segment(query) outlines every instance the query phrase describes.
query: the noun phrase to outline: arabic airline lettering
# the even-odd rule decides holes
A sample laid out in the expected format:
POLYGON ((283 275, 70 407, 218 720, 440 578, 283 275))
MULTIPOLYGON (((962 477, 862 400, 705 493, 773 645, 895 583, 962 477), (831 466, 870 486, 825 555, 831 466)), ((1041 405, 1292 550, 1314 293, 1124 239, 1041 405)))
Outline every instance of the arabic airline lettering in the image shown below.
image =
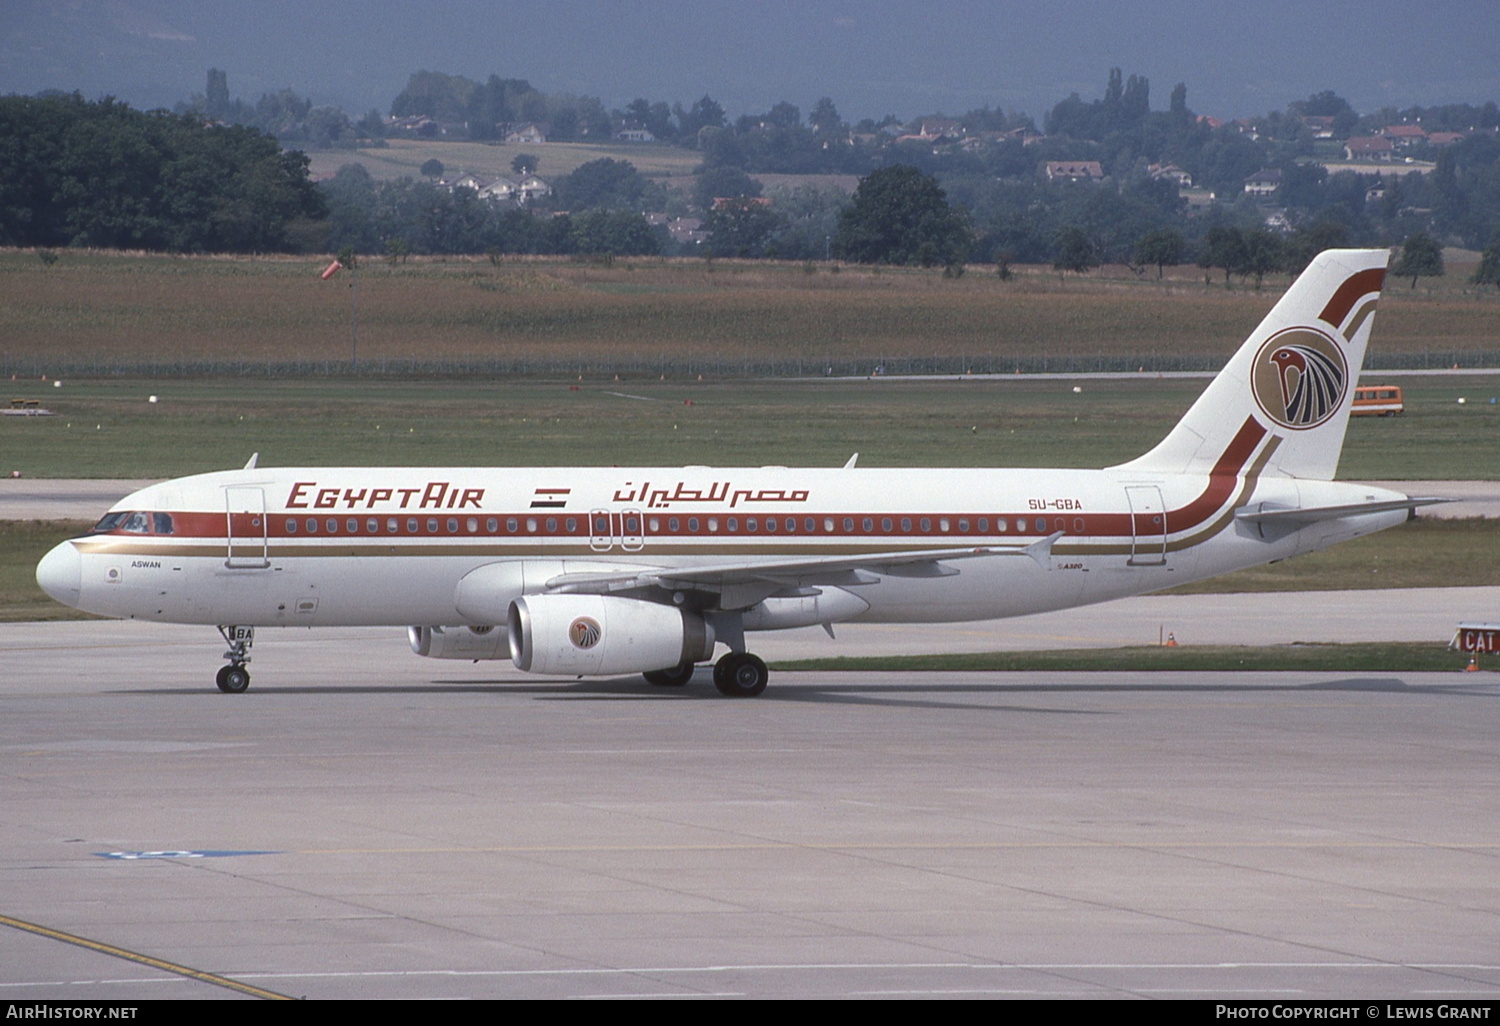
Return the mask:
POLYGON ((198 475, 145 488, 119 502, 89 533, 56 546, 37 567, 38 582, 58 601, 101 615, 217 626, 231 647, 216 683, 230 693, 246 688, 254 627, 405 624, 415 653, 434 658, 510 659, 523 671, 566 675, 640 673, 664 687, 687 683, 697 663, 714 659, 714 684, 727 696, 759 695, 769 674, 745 642, 756 631, 860 621, 940 622, 1013 616, 1118 598, 1288 557, 1397 524, 1427 500, 1333 479, 1385 269, 1386 251, 1325 251, 1299 277, 1164 441, 1137 460, 1102 470, 783 468, 260 468, 198 475))

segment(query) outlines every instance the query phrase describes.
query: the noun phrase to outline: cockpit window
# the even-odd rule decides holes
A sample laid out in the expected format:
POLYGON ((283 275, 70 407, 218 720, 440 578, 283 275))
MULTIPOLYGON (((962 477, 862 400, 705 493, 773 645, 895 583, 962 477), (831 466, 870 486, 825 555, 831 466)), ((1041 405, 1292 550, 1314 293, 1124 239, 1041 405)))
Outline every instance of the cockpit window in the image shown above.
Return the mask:
POLYGON ((125 532, 135 534, 160 534, 169 535, 173 533, 173 522, 171 514, 159 512, 125 511, 108 513, 95 524, 90 533, 98 534, 117 532, 125 532))
POLYGON ((107 533, 114 530, 128 514, 123 512, 112 512, 104 515, 92 529, 92 533, 107 533))

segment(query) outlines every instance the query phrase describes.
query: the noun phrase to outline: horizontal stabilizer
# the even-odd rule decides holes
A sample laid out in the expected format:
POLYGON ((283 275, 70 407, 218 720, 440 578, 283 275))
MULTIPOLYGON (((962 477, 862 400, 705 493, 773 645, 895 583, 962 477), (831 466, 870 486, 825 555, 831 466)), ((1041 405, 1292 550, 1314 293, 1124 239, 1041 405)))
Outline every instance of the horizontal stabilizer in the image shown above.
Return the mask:
POLYGON ((1449 502, 1453 499, 1434 497, 1411 497, 1403 499, 1316 507, 1254 510, 1243 510, 1236 513, 1236 519, 1259 523, 1279 523, 1302 524, 1403 509, 1412 510, 1422 506, 1449 502))

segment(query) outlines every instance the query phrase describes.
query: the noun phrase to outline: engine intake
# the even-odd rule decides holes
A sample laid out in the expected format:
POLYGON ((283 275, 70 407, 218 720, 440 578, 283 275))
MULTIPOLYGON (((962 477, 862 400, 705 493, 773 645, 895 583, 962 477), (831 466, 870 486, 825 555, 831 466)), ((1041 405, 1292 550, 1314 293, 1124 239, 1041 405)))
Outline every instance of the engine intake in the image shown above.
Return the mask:
POLYGON ((524 596, 510 603, 508 619, 509 651, 516 667, 526 672, 598 675, 657 671, 711 658, 716 640, 712 627, 696 614, 663 604, 610 596, 561 594, 524 596))

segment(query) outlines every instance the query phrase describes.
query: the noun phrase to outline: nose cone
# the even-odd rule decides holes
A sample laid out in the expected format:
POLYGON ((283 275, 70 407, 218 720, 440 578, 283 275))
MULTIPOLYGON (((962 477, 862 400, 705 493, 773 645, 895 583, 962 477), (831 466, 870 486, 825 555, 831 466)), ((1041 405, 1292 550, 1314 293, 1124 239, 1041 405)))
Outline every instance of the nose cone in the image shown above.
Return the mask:
POLYGON ((36 578, 40 587, 55 600, 71 607, 77 607, 80 598, 81 580, 81 556, 71 542, 63 542, 47 553, 39 563, 36 570, 36 578))

